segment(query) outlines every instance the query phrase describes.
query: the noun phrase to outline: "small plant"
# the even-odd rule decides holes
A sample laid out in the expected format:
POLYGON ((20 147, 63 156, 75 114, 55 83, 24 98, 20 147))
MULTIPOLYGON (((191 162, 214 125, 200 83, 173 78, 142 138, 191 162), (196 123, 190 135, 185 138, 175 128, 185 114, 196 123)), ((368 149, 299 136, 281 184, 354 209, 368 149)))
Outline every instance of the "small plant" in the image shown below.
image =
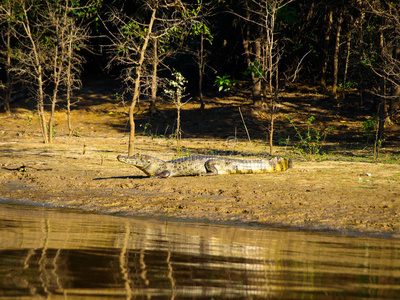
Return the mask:
POLYGON ((362 128, 363 134, 366 138, 367 139, 367 143, 373 138, 375 137, 377 128, 378 120, 378 118, 375 114, 372 119, 369 119, 362 122, 362 128))
MULTIPOLYGON (((295 148, 297 151, 307 159, 311 160, 314 159, 317 155, 321 155, 321 149, 326 138, 330 131, 334 129, 334 127, 330 127, 327 131, 323 133, 312 127, 312 125, 315 120, 314 116, 309 117, 306 122, 308 128, 304 131, 300 131, 296 126, 292 120, 287 116, 286 117, 293 126, 296 132, 296 135, 299 139, 299 141, 295 148)), ((326 156, 325 153, 322 158, 326 156)))
POLYGON ((379 137, 379 119, 377 115, 373 115, 372 119, 365 120, 362 124, 362 128, 363 134, 366 138, 366 142, 368 143, 372 140, 374 141, 373 156, 373 160, 375 163, 378 159, 380 153, 380 149, 382 148, 383 139, 382 141, 379 137))
POLYGON ((177 148, 177 153, 176 158, 174 155, 173 159, 179 158, 182 157, 187 157, 192 155, 191 151, 188 149, 185 150, 181 148, 177 148))
POLYGON ((219 92, 225 92, 232 91, 236 91, 236 86, 238 82, 239 81, 230 78, 230 75, 224 74, 226 75, 220 76, 216 76, 215 82, 214 85, 215 86, 217 87, 219 92))
POLYGON ((104 163, 104 160, 108 158, 108 152, 110 151, 105 151, 101 153, 100 156, 100 161, 101 159, 100 163, 101 167, 104 163))
POLYGON ((32 126, 32 118, 29 114, 28 116, 27 114, 26 119, 28 123, 28 126, 32 126))
POLYGON ((357 88, 358 84, 356 82, 348 81, 343 85, 343 83, 339 83, 338 85, 340 88, 344 88, 343 87, 348 89, 357 88))
MULTIPOLYGON (((58 123, 55 123, 52 128, 52 136, 55 137, 56 133, 56 128, 58 125, 58 123)), ((48 125, 46 126, 47 130, 49 130, 49 126, 48 125)))
POLYGON ((244 75, 247 76, 251 74, 253 74, 255 78, 261 78, 265 76, 265 71, 262 70, 262 67, 259 61, 254 61, 253 63, 252 61, 246 71, 243 72, 244 75))
POLYGON ((82 135, 82 133, 77 129, 76 128, 75 135, 77 137, 81 137, 82 135))
POLYGON ((172 74, 174 78, 167 81, 170 88, 165 88, 164 93, 172 100, 176 107, 177 111, 177 127, 175 132, 176 136, 177 143, 177 147, 179 150, 180 141, 182 136, 181 123, 181 107, 191 100, 191 98, 182 103, 182 99, 188 95, 184 94, 186 89, 185 85, 187 81, 183 75, 179 71, 174 71, 172 74))
MULTIPOLYGON (((151 136, 151 131, 150 129, 148 133, 147 131, 148 129, 152 127, 153 126, 149 123, 146 123, 144 126, 143 132, 142 135, 145 136, 151 136)), ((141 124, 140 126, 142 126, 141 124)))

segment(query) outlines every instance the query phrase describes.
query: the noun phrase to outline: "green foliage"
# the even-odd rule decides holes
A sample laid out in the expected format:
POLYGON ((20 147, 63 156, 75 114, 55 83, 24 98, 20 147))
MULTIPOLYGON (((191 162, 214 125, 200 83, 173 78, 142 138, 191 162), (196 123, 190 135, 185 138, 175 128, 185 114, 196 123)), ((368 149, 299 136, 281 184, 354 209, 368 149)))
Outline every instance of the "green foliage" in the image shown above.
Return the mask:
POLYGON ((173 159, 177 159, 178 158, 191 156, 192 154, 190 150, 191 149, 187 149, 177 148, 177 153, 176 158, 174 155, 173 159))
POLYGON ((81 137, 83 135, 82 132, 80 132, 77 128, 74 135, 77 137, 81 137))
POLYGON ((214 85, 215 86, 217 87, 219 92, 225 92, 232 91, 236 91, 236 86, 238 82, 239 81, 230 78, 230 75, 224 74, 226 75, 220 76, 216 76, 215 82, 214 85))
POLYGON ((125 25, 122 26, 122 31, 125 36, 134 36, 144 38, 144 32, 141 32, 140 30, 140 26, 135 21, 131 21, 125 25))
MULTIPOLYGON (((358 84, 358 83, 350 81, 347 81, 344 86, 345 88, 350 89, 357 88, 358 84)), ((343 88, 343 83, 339 83, 338 86, 341 88, 343 88)))
POLYGON ((174 78, 168 80, 168 84, 171 88, 165 88, 164 91, 165 94, 174 101, 179 100, 184 96, 183 93, 184 93, 186 89, 185 85, 187 81, 183 75, 179 72, 175 70, 172 74, 174 78))
POLYGON ((303 130, 298 129, 292 120, 287 116, 286 117, 292 125, 296 132, 296 136, 299 140, 295 146, 295 150, 308 160, 313 160, 318 157, 320 158, 324 156, 321 152, 322 147, 325 140, 330 131, 332 131, 335 127, 331 127, 325 132, 320 131, 312 127, 313 123, 315 120, 314 116, 309 117, 306 121, 307 129, 302 131, 303 130))
MULTIPOLYGON (((55 123, 52 128, 52 136, 55 137, 56 133, 56 128, 58 125, 58 123, 55 123)), ((49 131, 49 127, 47 124, 46 129, 47 127, 47 131, 49 131)))
POLYGON ((192 36, 201 36, 199 35, 203 34, 205 40, 211 45, 212 45, 213 39, 214 38, 212 34, 211 33, 210 29, 206 24, 199 22, 194 22, 192 26, 192 30, 190 34, 192 36))
POLYGON ((377 128, 378 120, 378 116, 376 115, 374 115, 372 119, 369 119, 362 122, 362 128, 363 136, 365 136, 367 140, 367 143, 373 138, 375 137, 377 128))
MULTIPOLYGON (((152 126, 149 122, 145 124, 144 127, 142 135, 145 136, 151 137, 152 139, 157 138, 165 138, 165 135, 163 134, 159 134, 158 135, 157 130, 153 133, 151 129, 152 126)), ((167 126, 167 130, 168 128, 170 126, 167 126)))
POLYGON ((251 62, 250 65, 247 69, 247 70, 242 73, 246 76, 252 74, 254 74, 255 79, 256 78, 260 78, 264 77, 265 73, 262 69, 262 67, 259 61, 253 61, 255 62, 251 62))

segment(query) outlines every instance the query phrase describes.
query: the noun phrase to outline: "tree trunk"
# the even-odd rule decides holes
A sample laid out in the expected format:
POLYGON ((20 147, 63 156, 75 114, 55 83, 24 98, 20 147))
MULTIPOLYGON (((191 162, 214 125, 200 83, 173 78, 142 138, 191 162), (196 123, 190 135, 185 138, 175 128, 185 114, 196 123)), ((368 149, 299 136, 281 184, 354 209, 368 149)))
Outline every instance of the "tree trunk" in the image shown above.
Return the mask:
POLYGON ((177 112, 177 126, 176 133, 177 147, 177 151, 180 151, 180 143, 182 135, 181 128, 181 104, 180 99, 178 99, 177 112))
POLYGON ((203 76, 205 67, 204 56, 204 35, 203 30, 200 35, 200 43, 199 58, 198 62, 199 66, 199 80, 198 84, 199 94, 200 106, 200 110, 203 111, 205 106, 204 102, 202 89, 203 83, 203 76))
POLYGON ((389 110, 389 122, 391 122, 393 117, 396 113, 398 111, 400 111, 400 86, 393 86, 392 89, 390 101, 389 110))
MULTIPOLYGON (((247 22, 245 25, 245 33, 242 34, 242 41, 248 69, 250 70, 252 61, 251 52, 252 54, 251 48, 250 35, 251 37, 250 30, 250 24, 247 22)), ((253 73, 255 72, 251 72, 252 93, 253 103, 256 106, 261 104, 261 83, 259 79, 260 78, 256 78, 256 74, 253 73)), ((250 19, 250 12, 249 7, 247 7, 246 12, 246 17, 249 21, 250 19)), ((259 41, 258 40, 259 53, 258 57, 256 54, 256 58, 259 58, 261 53, 261 45, 259 41)), ((257 45, 255 51, 257 52, 257 45)), ((248 5, 247 1, 245 5, 248 5)))
MULTIPOLYGON (((400 111, 400 86, 392 84, 391 95, 389 102, 388 121, 390 123, 392 122, 392 118, 393 118, 397 111, 400 111)), ((393 51, 393 56, 394 60, 399 61, 400 51, 400 50, 397 46, 393 51)))
POLYGON ((151 18, 149 24, 148 30, 147 30, 145 39, 140 52, 140 56, 136 70, 136 76, 134 86, 134 92, 132 101, 129 112, 130 130, 128 150, 128 155, 132 157, 134 150, 135 128, 134 111, 135 107, 139 99, 140 89, 140 82, 142 73, 142 69, 145 56, 145 54, 152 31, 153 24, 155 19, 156 9, 153 9, 151 18))
MULTIPOLYGON (((364 58, 364 46, 363 27, 365 16, 365 12, 361 12, 360 14, 358 31, 359 31, 358 45, 359 59, 359 64, 362 64, 362 62, 364 58)), ((359 79, 358 80, 358 88, 360 96, 360 104, 359 102, 360 107, 362 107, 364 103, 363 99, 364 89, 364 74, 363 69, 359 68, 360 70, 358 74, 359 79)))
POLYGON ((24 22, 22 24, 22 25, 27 36, 31 43, 34 60, 34 70, 30 75, 36 79, 37 83, 37 89, 36 93, 38 114, 39 120, 44 142, 46 144, 50 143, 49 142, 46 125, 46 122, 44 108, 44 92, 43 71, 41 61, 41 56, 38 49, 38 42, 34 40, 34 37, 31 31, 30 22, 29 23, 28 13, 25 7, 25 3, 24 2, 22 7, 23 11, 24 22))
POLYGON ((156 38, 154 38, 153 41, 153 64, 152 62, 153 68, 152 78, 151 93, 151 101, 150 106, 151 114, 153 114, 157 113, 156 104, 157 93, 158 85, 157 80, 158 60, 158 42, 156 38))
MULTIPOLYGON (((10 17, 7 21, 7 26, 8 24, 6 35, 7 60, 6 63, 6 89, 5 106, 5 110, 8 114, 9 113, 11 112, 10 107, 11 98, 12 94, 12 88, 13 82, 12 84, 11 67, 11 19, 10 17)), ((10 11, 11 9, 11 4, 9 4, 10 6, 10 11)))
POLYGON ((72 136, 73 132, 72 122, 71 115, 71 103, 72 87, 73 83, 72 72, 71 73, 72 67, 72 59, 73 51, 72 38, 70 38, 70 40, 68 44, 68 55, 67 53, 68 63, 66 69, 66 90, 67 110, 67 114, 68 132, 69 136, 72 136))
POLYGON ((38 115, 41 127, 43 138, 45 144, 48 144, 49 142, 47 131, 45 114, 44 109, 44 93, 43 88, 42 69, 40 65, 36 68, 38 68, 38 79, 37 77, 38 82, 37 101, 38 115))
POLYGON ((60 82, 61 68, 62 63, 58 63, 60 58, 59 56, 58 45, 55 45, 54 59, 53 66, 53 81, 54 79, 53 85, 54 83, 53 90, 53 95, 51 101, 51 112, 48 125, 49 143, 53 143, 53 127, 54 121, 55 111, 57 100, 59 86, 60 82))
POLYGON ((53 94, 52 102, 51 103, 51 111, 48 125, 48 129, 49 143, 52 143, 53 141, 53 131, 54 121, 55 111, 57 99, 57 95, 58 91, 57 92, 58 86, 58 84, 55 84, 56 87, 54 87, 53 94))
MULTIPOLYGON (((252 90, 254 105, 256 106, 260 106, 262 102, 261 92, 262 86, 261 82, 261 78, 255 74, 253 74, 253 90, 252 90)), ((260 61, 261 59, 261 41, 257 39, 254 43, 255 57, 256 55, 255 61, 260 61)), ((263 65, 261 64, 261 62, 259 66, 263 65)))
MULTIPOLYGON (((384 129, 385 121, 387 116, 386 95, 386 78, 383 76, 381 76, 381 82, 380 91, 381 97, 380 97, 377 109, 378 113, 378 118, 379 118, 377 134, 375 143, 375 147, 383 139, 384 135, 384 129)), ((382 58, 384 54, 384 47, 385 47, 383 31, 381 31, 380 34, 380 39, 379 44, 381 56, 382 58)))
MULTIPOLYGON (((346 50, 347 52, 346 57, 344 74, 343 79, 342 98, 343 99, 345 98, 346 86, 347 77, 349 61, 350 57, 351 47, 351 37, 352 33, 351 30, 348 30, 346 41, 346 50)), ((350 25, 351 24, 353 23, 351 19, 350 25)))
POLYGON ((333 12, 328 5, 328 9, 330 9, 330 10, 326 18, 327 24, 323 46, 322 67, 320 84, 324 91, 327 91, 326 76, 328 64, 329 54, 328 56, 329 50, 330 34, 331 34, 333 19, 333 12))
POLYGON ((341 29, 343 18, 343 14, 341 10, 337 21, 336 37, 335 44, 335 49, 333 59, 333 76, 332 95, 333 99, 337 99, 338 97, 337 91, 338 85, 338 80, 339 60, 340 40, 341 29))

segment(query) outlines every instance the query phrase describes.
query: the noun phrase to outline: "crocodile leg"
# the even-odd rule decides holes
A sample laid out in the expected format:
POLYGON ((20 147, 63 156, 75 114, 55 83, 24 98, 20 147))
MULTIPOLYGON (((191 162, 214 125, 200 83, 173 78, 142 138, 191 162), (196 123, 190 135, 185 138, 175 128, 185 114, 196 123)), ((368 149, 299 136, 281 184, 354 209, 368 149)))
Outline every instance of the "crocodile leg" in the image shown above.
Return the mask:
POLYGON ((216 163, 215 159, 209 159, 211 160, 207 160, 204 165, 207 171, 206 176, 211 176, 218 175, 218 171, 216 167, 215 168, 215 163, 216 163))
POLYGON ((154 176, 152 177, 157 178, 168 178, 170 175, 170 171, 166 170, 162 172, 158 174, 157 174, 154 176))

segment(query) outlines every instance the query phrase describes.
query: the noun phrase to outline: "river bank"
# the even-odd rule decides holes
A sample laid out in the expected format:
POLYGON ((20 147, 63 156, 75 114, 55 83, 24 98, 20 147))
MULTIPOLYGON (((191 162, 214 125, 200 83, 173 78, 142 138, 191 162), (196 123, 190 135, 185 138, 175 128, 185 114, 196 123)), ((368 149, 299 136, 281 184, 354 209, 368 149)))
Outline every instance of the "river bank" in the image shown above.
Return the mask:
MULTIPOLYGON (((127 137, 121 134, 112 138, 104 136, 92 137, 58 137, 55 145, 43 145, 38 137, 15 140, 9 139, 0 143, 0 185, 1 197, 16 200, 26 200, 60 206, 76 208, 94 212, 132 216, 139 215, 188 220, 242 224, 258 224, 267 226, 349 233, 376 234, 400 238, 400 166, 396 164, 379 164, 360 162, 326 161, 320 162, 294 161, 293 168, 286 172, 262 174, 170 178, 166 179, 148 178, 136 168, 116 161, 116 156, 126 151, 127 137)), ((168 141, 160 138, 138 137, 137 150, 162 158, 173 155, 168 149, 168 141)), ((207 148, 212 149, 221 146, 222 141, 191 140, 183 143, 183 147, 195 152, 195 146, 207 144, 207 148)))

